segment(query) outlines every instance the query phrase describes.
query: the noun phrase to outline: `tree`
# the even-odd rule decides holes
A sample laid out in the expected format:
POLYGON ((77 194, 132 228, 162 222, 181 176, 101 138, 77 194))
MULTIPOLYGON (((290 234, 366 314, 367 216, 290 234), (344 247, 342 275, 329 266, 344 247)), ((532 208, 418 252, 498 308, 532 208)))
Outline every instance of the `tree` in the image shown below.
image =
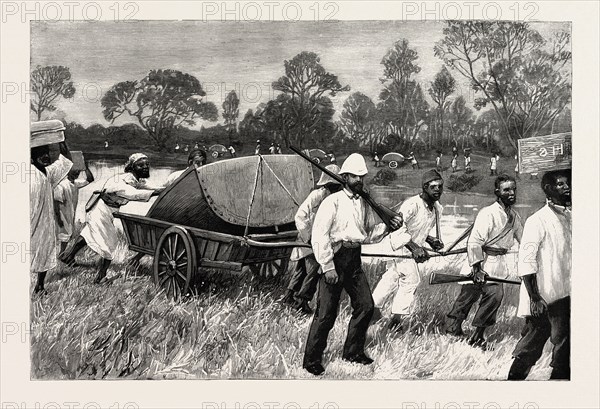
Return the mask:
POLYGON ((569 103, 571 98, 570 69, 571 54, 569 50, 570 42, 570 34, 563 32, 556 34, 550 44, 526 23, 475 21, 450 21, 444 31, 444 38, 435 45, 435 54, 471 82, 473 89, 481 95, 475 102, 475 107, 479 109, 491 104, 512 147, 516 149, 517 139, 537 135, 539 131, 552 122, 569 103))
POLYGON ((35 70, 31 73, 30 80, 32 93, 31 96, 30 108, 37 116, 37 121, 41 120, 44 111, 54 111, 58 108, 53 103, 60 97, 67 99, 72 97, 75 93, 75 88, 71 79, 71 74, 69 68, 62 66, 48 66, 42 67, 38 65, 35 70))
POLYGON ((429 94, 433 100, 437 105, 435 123, 435 128, 437 132, 436 138, 440 143, 443 139, 444 127, 444 114, 447 108, 446 103, 448 98, 455 90, 456 81, 444 65, 441 70, 436 75, 433 82, 430 83, 429 94))
POLYGON ((256 116, 250 108, 244 116, 242 120, 239 125, 239 131, 242 141, 247 142, 254 142, 254 140, 259 139, 264 127, 261 121, 260 116, 256 116))
POLYGON ((381 141, 376 137, 379 135, 375 130, 377 118, 377 109, 371 98, 360 92, 355 92, 344 102, 343 109, 340 118, 341 127, 347 136, 357 141, 361 145, 366 145, 373 152, 376 145, 381 141))
POLYGON ((417 52, 410 48, 407 40, 403 39, 396 42, 383 58, 381 63, 384 67, 384 77, 379 80, 385 85, 380 94, 380 102, 378 106, 383 122, 387 128, 388 133, 392 133, 408 141, 414 141, 420 129, 426 122, 428 115, 429 108, 419 84, 410 77, 422 70, 416 63, 418 56, 417 52))
POLYGON ((461 95, 453 100, 448 111, 448 117, 447 117, 450 133, 448 140, 449 145, 451 140, 455 145, 460 138, 463 149, 468 135, 474 124, 473 117, 473 112, 466 104, 465 98, 461 95))
POLYGON ((225 125, 228 131, 229 139, 230 144, 231 142, 231 137, 236 129, 236 125, 237 119, 239 115, 239 99, 234 89, 229 92, 222 105, 223 109, 222 115, 224 119, 225 125))
POLYGON ((194 127, 197 119, 216 121, 218 116, 217 107, 211 102, 207 102, 202 99, 206 94, 197 78, 179 71, 169 70, 152 70, 146 77, 139 81, 127 81, 118 83, 112 86, 103 97, 101 101, 104 118, 109 121, 113 122, 125 113, 137 119, 140 125, 147 131, 149 136, 161 149, 165 149, 174 129, 184 124, 194 127))
POLYGON ((285 75, 272 83, 273 89, 281 92, 289 97, 285 114, 289 116, 289 141, 301 145, 304 139, 317 137, 317 129, 334 129, 333 124, 325 124, 321 121, 331 121, 333 105, 327 96, 336 96, 338 92, 349 91, 350 87, 341 85, 336 75, 329 72, 321 65, 319 56, 315 53, 304 51, 289 60, 284 61, 285 75))

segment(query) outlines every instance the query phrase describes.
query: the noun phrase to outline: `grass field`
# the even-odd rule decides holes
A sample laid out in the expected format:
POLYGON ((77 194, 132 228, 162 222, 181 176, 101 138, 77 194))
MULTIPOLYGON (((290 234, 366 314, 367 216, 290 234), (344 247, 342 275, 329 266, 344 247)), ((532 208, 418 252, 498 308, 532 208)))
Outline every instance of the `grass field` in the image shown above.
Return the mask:
MULTIPOLYGON (((198 295, 184 302, 172 303, 154 285, 151 275, 151 257, 145 257, 137 270, 125 266, 125 261, 134 254, 128 251, 124 236, 108 274, 109 284, 92 285, 99 258, 88 249, 78 256, 79 266, 69 268, 62 264, 48 275, 47 283, 48 295, 31 300, 32 341, 31 346, 31 377, 37 379, 175 379, 184 378, 241 379, 312 378, 301 367, 304 346, 311 318, 292 311, 278 301, 283 294, 288 276, 267 279, 245 274, 240 276, 221 271, 203 271, 197 281, 198 295)), ((443 321, 459 289, 457 285, 428 286, 425 279, 419 289, 412 328, 402 335, 388 332, 386 319, 372 325, 369 331, 367 353, 375 359, 375 364, 366 367, 341 361, 341 351, 350 314, 348 299, 344 298, 337 323, 331 333, 325 357, 326 379, 505 379, 523 321, 515 316, 518 296, 517 287, 507 288, 498 321, 489 334, 493 350, 485 351, 469 347, 463 339, 445 336, 443 321)), ((121 171, 120 166, 104 164, 91 169, 98 179, 79 193, 78 220, 83 217, 83 206, 92 191, 102 185, 105 179, 121 171)), ((472 219, 475 213, 453 215, 450 208, 450 223, 442 216, 444 239, 449 244, 472 219)), ((458 203, 485 205, 492 200, 493 177, 487 175, 477 188, 486 195, 462 197, 458 203)), ((405 166, 398 169, 400 190, 413 195, 420 183, 420 174, 405 166)), ((518 203, 543 204, 537 181, 521 182, 518 203)), ((461 255, 443 260, 433 259, 424 265, 424 274, 437 270, 457 273, 461 255)), ((548 379, 549 373, 550 349, 548 345, 545 354, 530 375, 530 379, 548 379)), ((364 267, 373 288, 385 269, 384 263, 365 261, 364 267)), ((122 211, 144 214, 150 203, 132 203, 122 211)), ((473 158, 476 171, 487 173, 485 158, 473 158)), ((172 170, 165 168, 154 171, 150 176, 158 180, 165 178, 172 170)), ((377 173, 372 161, 367 160, 370 178, 377 173)), ((450 204, 450 194, 442 198, 442 204, 450 204)), ((431 164, 422 159, 424 170, 431 164)), ((505 162, 501 169, 515 164, 505 162)), ((382 202, 390 206, 397 202, 382 202)))
MULTIPOLYGON (((109 284, 93 285, 97 256, 88 250, 78 256, 79 266, 69 268, 61 264, 49 277, 46 296, 32 299, 31 308, 32 338, 31 352, 32 378, 37 379, 208 379, 267 379, 312 378, 301 367, 304 345, 311 318, 290 310, 279 302, 287 277, 265 279, 247 274, 237 276, 217 271, 207 271, 198 282, 198 295, 182 303, 171 302, 153 285, 149 256, 142 260, 142 265, 136 270, 126 267, 124 261, 133 254, 126 250, 124 238, 109 272, 109 284)), ((443 321, 459 285, 430 286, 424 281, 419 288, 415 317, 410 330, 402 334, 389 333, 386 318, 370 326, 367 351, 376 361, 370 367, 341 361, 341 351, 350 314, 347 296, 343 300, 338 320, 331 334, 325 356, 326 371, 323 379, 505 379, 522 322, 516 315, 517 287, 508 288, 499 315, 499 321, 488 335, 494 349, 485 351, 468 346, 465 340, 443 334, 443 321)), ((548 379, 550 352, 548 345, 544 356, 533 370, 529 379, 548 379)), ((384 270, 383 263, 364 263, 370 282, 373 287, 384 270)), ((456 258, 449 262, 426 265, 425 273, 435 270, 456 272, 460 260, 456 258)))

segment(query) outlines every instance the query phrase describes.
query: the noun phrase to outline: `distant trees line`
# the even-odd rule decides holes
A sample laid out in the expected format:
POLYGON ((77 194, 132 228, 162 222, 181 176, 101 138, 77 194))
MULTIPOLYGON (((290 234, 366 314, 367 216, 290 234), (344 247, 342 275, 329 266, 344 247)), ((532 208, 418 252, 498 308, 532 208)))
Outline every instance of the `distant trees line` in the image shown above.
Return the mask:
MULTIPOLYGON (((67 131, 88 142, 110 140, 113 144, 138 146, 143 139, 161 150, 171 149, 177 141, 252 145, 256 139, 288 145, 292 144, 304 147, 363 149, 373 152, 437 149, 452 145, 481 147, 492 151, 503 147, 515 149, 519 138, 571 130, 571 72, 570 34, 562 32, 547 40, 523 22, 446 22, 442 39, 435 43, 434 52, 445 64, 429 83, 421 83, 414 78, 421 71, 418 54, 404 38, 396 41, 382 58, 381 90, 377 101, 339 81, 336 75, 326 70, 315 52, 304 51, 284 62, 283 74, 271 84, 278 93, 274 98, 247 111, 240 120, 238 95, 232 90, 221 104, 224 125, 204 127, 205 123, 218 121, 219 113, 217 106, 206 99, 206 93, 197 77, 175 70, 152 70, 144 78, 116 83, 101 98, 103 118, 111 123, 121 117, 136 122, 121 126, 94 125, 85 129, 80 125, 69 122, 67 131), (468 102, 463 95, 458 95, 455 74, 468 81, 476 98, 468 102), (335 109, 331 97, 346 96, 339 118, 334 120, 335 109), (189 129, 199 122, 203 124, 201 131, 189 129), (428 103, 426 93, 434 103, 428 103)), ((60 98, 71 98, 75 92, 69 68, 60 66, 38 67, 31 74, 32 91, 31 108, 38 120, 56 110, 55 102, 60 98)))

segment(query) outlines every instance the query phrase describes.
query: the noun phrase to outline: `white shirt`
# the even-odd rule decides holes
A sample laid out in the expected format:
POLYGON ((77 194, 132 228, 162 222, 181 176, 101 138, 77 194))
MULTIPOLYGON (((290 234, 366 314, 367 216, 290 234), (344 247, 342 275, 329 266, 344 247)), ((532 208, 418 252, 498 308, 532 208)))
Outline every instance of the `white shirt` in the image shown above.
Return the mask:
POLYGON ((324 273, 335 268, 333 260, 334 254, 340 247, 342 241, 356 242, 364 244, 379 242, 387 232, 387 226, 383 223, 377 223, 374 212, 359 195, 354 195, 346 188, 325 198, 317 211, 314 222, 311 239, 313 252, 324 273))
MULTIPOLYGON (((540 295, 548 304, 570 295, 571 291, 571 257, 572 245, 571 218, 572 214, 570 209, 548 203, 548 204, 528 218, 525 223, 519 252, 518 269, 518 275, 522 277, 532 274, 536 274, 537 283, 540 295)), ((520 289, 520 296, 518 312, 519 317, 530 315, 530 298, 523 282, 520 289)))
POLYGON ((400 206, 399 211, 402 213, 404 222, 401 228, 391 233, 388 239, 392 250, 398 255, 402 254, 407 255, 411 253, 404 247, 410 240, 420 246, 426 245, 426 238, 439 221, 436 217, 436 208, 438 217, 442 215, 443 207, 439 202, 434 202, 434 208, 430 209, 420 195, 416 195, 406 199, 400 206))
POLYGON ((468 166, 470 164, 471 160, 470 155, 469 157, 465 157, 465 166, 468 166))
POLYGON ((37 272, 48 271, 56 266, 56 259, 57 235, 53 199, 53 190, 68 173, 72 166, 72 162, 61 154, 57 160, 45 168, 46 175, 32 164, 30 174, 31 178, 30 185, 30 234, 31 256, 31 272, 37 272))
POLYGON ((469 274, 473 265, 480 262, 483 270, 490 275, 494 277, 507 278, 509 274, 504 255, 493 256, 486 254, 483 250, 483 246, 488 246, 496 248, 501 248, 509 250, 514 244, 515 239, 520 242, 523 232, 523 225, 522 220, 518 214, 512 208, 508 210, 498 201, 481 209, 477 215, 471 232, 467 240, 467 263, 463 264, 462 274, 469 274), (509 230, 504 230, 509 221, 509 211, 513 218, 512 228, 509 230))
MULTIPOLYGON (((311 240, 312 228, 317 211, 324 199, 330 195, 330 191, 323 186, 312 191, 299 207, 295 217, 295 223, 299 234, 299 238, 304 242, 307 243, 311 240)), ((312 248, 298 247, 293 250, 291 257, 291 260, 299 260, 311 254, 312 254, 312 248)))
POLYGON ((59 211, 63 226, 58 228, 58 236, 61 241, 67 241, 72 235, 76 209, 78 202, 78 190, 88 185, 90 183, 86 180, 76 180, 72 183, 68 178, 64 178, 54 189, 54 200, 59 203, 59 211))

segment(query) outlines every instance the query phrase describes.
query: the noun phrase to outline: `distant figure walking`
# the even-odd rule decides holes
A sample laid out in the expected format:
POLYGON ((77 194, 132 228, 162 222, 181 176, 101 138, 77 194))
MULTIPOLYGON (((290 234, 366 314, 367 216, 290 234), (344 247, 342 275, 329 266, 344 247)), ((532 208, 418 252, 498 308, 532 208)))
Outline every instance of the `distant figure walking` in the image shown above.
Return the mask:
POLYGON ((174 149, 174 151, 177 155, 178 154, 180 150, 180 146, 177 142, 174 149))
POLYGON ((256 143, 255 151, 255 155, 259 155, 260 153, 260 148, 261 150, 260 144, 260 140, 257 140, 256 143))
POLYGON ((373 160, 375 163, 375 167, 379 167, 380 163, 380 159, 377 152, 376 153, 375 151, 373 160))
POLYGON ((232 158, 236 157, 236 152, 233 146, 231 144, 228 148, 229 153, 232 158))
POLYGON ((420 167, 415 155, 414 152, 411 151, 408 157, 407 156, 407 160, 409 160, 411 164, 413 169, 419 169, 420 167))
POLYGON ((277 149, 274 143, 271 143, 270 147, 269 148, 269 152, 270 154, 274 154, 276 153, 276 149, 277 149))
POLYGON ((490 176, 496 175, 498 174, 497 171, 499 156, 499 155, 495 153, 491 155, 490 162, 490 176))
POLYGON ((107 150, 108 150, 109 146, 109 144, 108 140, 105 140, 104 145, 104 149, 107 150))
POLYGON ((187 153, 188 153, 189 149, 189 145, 186 144, 184 148, 184 152, 187 153))
POLYGON ((465 169, 465 173, 469 173, 472 172, 470 152, 470 150, 465 150, 464 153, 464 159, 465 169))
POLYGON ((452 159, 451 164, 453 174, 457 169, 457 160, 458 154, 455 154, 452 159))
POLYGON ((441 151, 439 151, 437 152, 436 163, 436 170, 439 172, 443 171, 442 170, 442 157, 443 155, 441 151))
POLYGON ((514 158, 515 158, 516 163, 515 168, 515 179, 520 180, 519 171, 518 155, 516 153, 514 158))
POLYGON ((279 143, 278 145, 277 143, 276 148, 277 146, 276 153, 278 154, 282 154, 282 151, 279 143))

